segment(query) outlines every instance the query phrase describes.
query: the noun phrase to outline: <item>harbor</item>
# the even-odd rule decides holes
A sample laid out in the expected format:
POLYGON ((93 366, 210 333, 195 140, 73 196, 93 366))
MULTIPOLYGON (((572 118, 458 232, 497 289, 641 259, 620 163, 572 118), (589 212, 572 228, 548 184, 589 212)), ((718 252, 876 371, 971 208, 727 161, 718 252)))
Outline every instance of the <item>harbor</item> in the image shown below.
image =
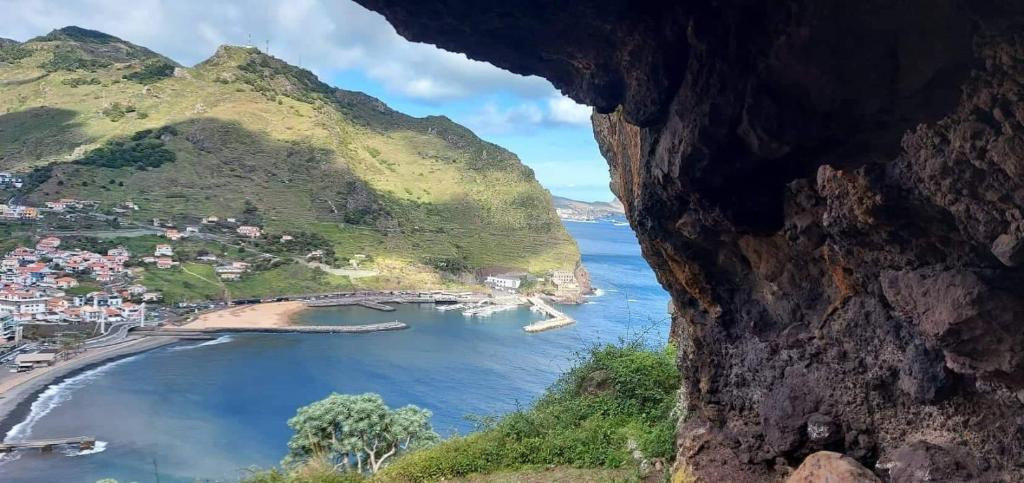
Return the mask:
POLYGON ((523 327, 523 330, 529 333, 535 333, 559 328, 574 324, 576 323, 574 319, 559 311, 537 296, 527 297, 527 299, 534 309, 539 310, 550 318, 533 323, 523 327))
POLYGON ((401 330, 406 329, 410 326, 402 322, 395 321, 382 323, 355 325, 329 326, 297 325, 278 327, 245 327, 175 328, 166 327, 162 328, 139 328, 132 332, 136 335, 147 336, 167 336, 181 338, 201 338, 205 335, 212 334, 239 333, 261 333, 266 334, 279 333, 326 334, 361 333, 401 330))

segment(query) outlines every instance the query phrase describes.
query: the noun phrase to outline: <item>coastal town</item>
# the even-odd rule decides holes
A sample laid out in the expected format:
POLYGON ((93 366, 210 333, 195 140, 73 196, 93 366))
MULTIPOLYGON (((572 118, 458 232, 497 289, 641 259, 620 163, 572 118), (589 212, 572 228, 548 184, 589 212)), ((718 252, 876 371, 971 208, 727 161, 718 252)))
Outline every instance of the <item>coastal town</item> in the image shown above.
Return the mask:
MULTIPOLYGON (((381 311, 393 310, 394 303, 431 303, 441 311, 457 310, 469 318, 478 318, 527 305, 542 315, 542 319, 524 327, 525 332, 538 332, 566 326, 576 322, 547 302, 580 303, 591 289, 585 269, 556 269, 542 275, 513 270, 488 270, 477 273, 477 288, 463 291, 366 291, 270 294, 263 297, 239 299, 226 298, 186 302, 164 300, 164 294, 148 285, 146 274, 153 270, 179 272, 197 264, 210 267, 219 284, 237 282, 252 274, 256 264, 282 257, 253 248, 241 255, 242 250, 227 250, 245 243, 293 243, 298 235, 268 233, 259 226, 247 224, 233 217, 205 216, 192 225, 154 219, 149 223, 118 223, 118 229, 104 228, 108 233, 144 233, 142 237, 125 239, 136 248, 97 242, 88 227, 116 216, 127 221, 140 206, 129 201, 101 211, 99 202, 64 198, 46 202, 37 207, 18 203, 0 204, 0 224, 30 228, 31 235, 5 253, 0 261, 0 361, 14 374, 49 371, 75 358, 80 363, 102 355, 148 349, 176 339, 163 338, 155 343, 154 335, 171 335, 180 338, 201 338, 212 331, 289 330, 292 315, 303 308, 354 305, 381 311), (73 220, 88 228, 69 231, 53 230, 51 220, 73 220), (207 249, 181 251, 189 242, 223 245, 222 252, 207 249), (144 244, 134 240, 156 240, 144 244)), ((299 261, 323 258, 323 248, 296 255, 299 261)), ((407 327, 397 320, 383 326, 367 326, 366 330, 393 330, 407 327)), ((0 172, 0 181, 11 186, 22 181, 15 175, 0 172)), ((0 374, 0 388, 22 380, 0 374)), ((369 258, 359 254, 351 260, 350 268, 357 268, 369 258)), ((301 331, 330 333, 336 330, 305 327, 301 331)))

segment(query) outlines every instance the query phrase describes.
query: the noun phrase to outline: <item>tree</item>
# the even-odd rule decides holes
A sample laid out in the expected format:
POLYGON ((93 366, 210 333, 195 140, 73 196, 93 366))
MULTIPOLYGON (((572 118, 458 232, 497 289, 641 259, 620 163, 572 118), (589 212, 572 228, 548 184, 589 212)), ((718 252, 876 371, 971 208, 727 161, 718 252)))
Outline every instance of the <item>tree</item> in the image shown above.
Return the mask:
POLYGON ((377 472, 392 457, 411 450, 431 445, 439 441, 439 436, 431 428, 429 411, 410 405, 394 410, 387 407, 378 394, 345 395, 334 393, 326 398, 299 409, 296 415, 287 422, 295 432, 288 444, 289 452, 286 462, 301 462, 316 458, 326 458, 334 464, 336 469, 352 469, 353 462, 357 472, 377 472))

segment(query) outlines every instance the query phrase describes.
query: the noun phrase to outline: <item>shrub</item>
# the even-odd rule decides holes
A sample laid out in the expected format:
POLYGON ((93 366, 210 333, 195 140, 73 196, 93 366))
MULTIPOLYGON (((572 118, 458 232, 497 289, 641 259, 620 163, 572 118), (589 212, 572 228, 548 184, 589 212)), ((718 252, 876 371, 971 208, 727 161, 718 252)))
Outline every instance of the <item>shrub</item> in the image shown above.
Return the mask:
POLYGON ((47 72, 83 70, 92 71, 111 66, 111 62, 104 60, 85 57, 81 51, 75 48, 64 45, 59 45, 54 50, 51 58, 40 66, 47 72))
POLYGON ((125 117, 127 113, 135 112, 135 108, 132 104, 128 103, 113 102, 102 110, 102 114, 112 121, 117 122, 125 117))
POLYGON ((489 429, 463 437, 452 438, 434 447, 412 453, 399 459, 378 474, 382 481, 431 481, 461 477, 475 473, 488 473, 534 466, 561 465, 580 467, 621 468, 633 462, 628 445, 632 442, 647 457, 671 458, 677 417, 674 411, 680 382, 673 348, 657 351, 647 350, 634 344, 596 348, 573 369, 565 375, 530 409, 509 414, 489 429))
POLYGON ((123 75, 123 79, 146 85, 154 83, 166 78, 173 77, 175 66, 161 59, 153 59, 145 62, 140 70, 123 75))
POLYGON ((32 52, 27 48, 15 43, 0 43, 0 62, 14 63, 20 60, 31 56, 32 52))
POLYGON ((171 127, 155 130, 146 130, 137 132, 127 140, 115 140, 109 141, 104 145, 91 151, 76 162, 83 165, 89 165, 112 168, 134 167, 141 170, 158 167, 165 163, 175 161, 175 154, 166 147, 162 139, 166 133, 173 135, 176 131, 171 127))
POLYGON ((71 78, 67 78, 62 80, 60 84, 74 88, 84 85, 99 85, 102 83, 96 78, 90 78, 75 77, 71 78))

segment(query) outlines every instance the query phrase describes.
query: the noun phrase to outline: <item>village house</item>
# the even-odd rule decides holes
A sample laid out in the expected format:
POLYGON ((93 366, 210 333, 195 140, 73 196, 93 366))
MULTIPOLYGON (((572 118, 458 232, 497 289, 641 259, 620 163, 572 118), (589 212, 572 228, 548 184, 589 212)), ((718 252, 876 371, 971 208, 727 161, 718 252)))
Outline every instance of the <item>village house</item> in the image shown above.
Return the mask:
POLYGON ((162 300, 162 293, 158 292, 147 292, 141 295, 144 302, 153 302, 162 300))
POLYGON ((157 268, 160 269, 167 269, 172 267, 178 265, 178 262, 174 261, 171 257, 159 257, 156 262, 157 268))
POLYGON ((8 341, 16 338, 18 329, 18 325, 14 318, 11 314, 0 313, 0 338, 8 341))
POLYGON ((77 287, 80 283, 75 278, 67 276, 63 276, 65 277, 60 277, 55 280, 55 286, 61 289, 65 289, 77 287))
POLYGON ((243 225, 238 227, 236 231, 241 235, 252 239, 257 238, 261 235, 261 231, 259 227, 253 226, 243 225))
POLYGON ((22 178, 16 176, 16 175, 9 172, 0 172, 0 186, 12 186, 16 188, 20 188, 22 186, 23 182, 22 178))
POLYGON ((497 275, 486 277, 485 284, 494 288, 510 290, 517 290, 521 285, 522 279, 513 275, 497 275))
POLYGON ((576 286, 577 284, 574 273, 572 271, 564 270, 552 270, 550 278, 552 282, 558 287, 571 286, 576 286))
POLYGON ((55 212, 62 212, 66 210, 67 206, 66 204, 60 201, 45 201, 45 206, 49 209, 55 212))
POLYGON ((147 289, 144 285, 135 284, 134 285, 130 285, 125 288, 125 292, 131 297, 139 296, 146 293, 147 289))
POLYGON ((173 256, 173 249, 171 245, 165 244, 157 244, 154 251, 154 256, 158 257, 165 256, 173 256))
POLYGON ((177 229, 169 228, 164 231, 164 236, 170 240, 175 241, 179 240, 183 237, 177 229))
POLYGON ((16 315, 29 315, 46 312, 46 303, 50 298, 44 292, 37 290, 21 290, 5 289, 0 291, 0 312, 10 313, 16 315))
POLYGON ((218 222, 219 222, 219 217, 215 216, 207 216, 201 220, 202 225, 203 224, 214 224, 218 222))
POLYGON ((36 250, 47 252, 55 250, 59 247, 61 243, 60 239, 56 237, 51 236, 42 238, 36 245, 36 250))
POLYGON ((292 236, 288 235, 284 235, 280 238, 280 242, 286 242, 294 240, 294 239, 292 236))
POLYGON ((118 257, 126 257, 124 258, 130 257, 130 252, 125 248, 121 246, 107 250, 107 256, 118 257))

